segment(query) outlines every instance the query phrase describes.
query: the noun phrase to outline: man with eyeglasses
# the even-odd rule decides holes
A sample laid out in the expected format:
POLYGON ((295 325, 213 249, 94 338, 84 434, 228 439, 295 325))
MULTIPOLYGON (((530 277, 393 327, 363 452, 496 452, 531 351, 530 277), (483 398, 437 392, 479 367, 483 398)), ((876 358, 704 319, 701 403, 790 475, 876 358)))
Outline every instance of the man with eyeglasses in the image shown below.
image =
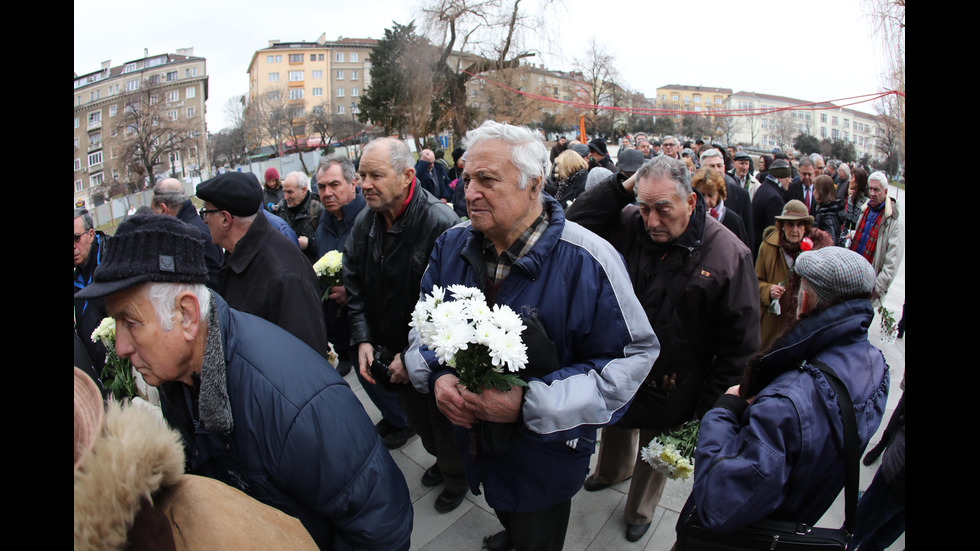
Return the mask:
POLYGON ((676 159, 680 159, 680 151, 677 139, 672 136, 667 136, 662 141, 662 151, 664 155, 670 158, 676 159))
MULTIPOLYGON (((95 231, 93 217, 86 208, 75 208, 74 213, 74 294, 92 283, 95 270, 101 262, 102 253, 109 238, 100 231, 95 231)), ((81 300, 76 298, 74 302, 74 329, 96 370, 100 372, 105 360, 105 349, 101 341, 93 343, 91 337, 92 332, 97 328, 106 314, 105 305, 102 299, 81 300)))
POLYGON ((328 345, 325 324, 321 307, 321 290, 311 264, 297 247, 272 227, 266 217, 258 214, 262 200, 262 192, 254 178, 245 173, 229 172, 198 185, 197 196, 205 202, 200 215, 209 228, 213 242, 226 250, 225 262, 220 271, 218 292, 232 308, 258 316, 284 328, 326 358, 328 345))

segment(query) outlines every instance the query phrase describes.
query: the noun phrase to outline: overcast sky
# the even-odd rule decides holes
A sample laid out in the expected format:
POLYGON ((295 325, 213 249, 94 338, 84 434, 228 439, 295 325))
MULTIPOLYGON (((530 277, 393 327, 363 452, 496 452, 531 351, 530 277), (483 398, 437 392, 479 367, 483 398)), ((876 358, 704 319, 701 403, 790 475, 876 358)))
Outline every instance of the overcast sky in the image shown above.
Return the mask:
MULTIPOLYGON (((584 59, 591 38, 613 55, 624 84, 652 98, 657 87, 672 84, 713 86, 785 96, 812 101, 827 101, 883 91, 885 67, 880 46, 860 0, 823 0, 819 2, 768 0, 742 2, 707 0, 661 4, 652 2, 567 0, 545 12, 552 41, 537 43, 543 54, 537 59, 549 68, 571 70, 576 59, 584 59)), ((144 48, 153 55, 193 46, 195 56, 206 57, 209 80, 208 129, 214 133, 228 125, 224 106, 229 98, 248 92, 247 70, 252 54, 273 39, 284 41, 315 41, 323 32, 330 41, 339 37, 380 38, 393 20, 403 24, 418 16, 412 0, 376 0, 310 3, 306 5, 253 0, 230 2, 175 0, 151 3, 128 0, 75 0, 74 73, 85 74, 99 69, 101 61, 111 60, 113 66, 144 57, 144 48)), ((870 103, 852 107, 873 113, 870 103)))

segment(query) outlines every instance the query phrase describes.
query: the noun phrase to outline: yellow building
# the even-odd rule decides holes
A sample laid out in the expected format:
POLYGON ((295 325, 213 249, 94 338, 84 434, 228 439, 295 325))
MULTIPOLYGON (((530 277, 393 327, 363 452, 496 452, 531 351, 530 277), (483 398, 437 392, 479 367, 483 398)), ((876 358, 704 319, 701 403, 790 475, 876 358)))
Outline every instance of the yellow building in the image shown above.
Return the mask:
MULTIPOLYGON (((680 85, 672 84, 657 88, 656 95, 656 103, 657 109, 698 113, 709 115, 711 110, 722 109, 725 100, 732 94, 732 90, 728 88, 680 85)), ((683 115, 673 113, 672 118, 678 121, 682 119, 683 115)))

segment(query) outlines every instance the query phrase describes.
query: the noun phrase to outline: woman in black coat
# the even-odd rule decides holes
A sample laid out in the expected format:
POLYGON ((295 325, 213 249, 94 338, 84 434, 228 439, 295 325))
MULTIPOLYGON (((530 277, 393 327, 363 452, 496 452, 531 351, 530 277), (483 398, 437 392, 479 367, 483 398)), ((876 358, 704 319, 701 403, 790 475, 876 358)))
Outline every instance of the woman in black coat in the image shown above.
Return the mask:
POLYGON ((823 230, 836 241, 841 234, 845 204, 844 200, 838 199, 832 178, 825 175, 820 175, 814 181, 814 194, 818 204, 814 214, 814 220, 813 227, 823 230))

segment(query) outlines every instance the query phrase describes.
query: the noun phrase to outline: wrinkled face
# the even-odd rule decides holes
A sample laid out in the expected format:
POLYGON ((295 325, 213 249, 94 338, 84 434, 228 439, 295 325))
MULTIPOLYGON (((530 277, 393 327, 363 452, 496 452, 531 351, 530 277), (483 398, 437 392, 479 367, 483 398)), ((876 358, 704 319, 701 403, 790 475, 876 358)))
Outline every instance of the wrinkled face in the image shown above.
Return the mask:
POLYGON ((650 143, 646 141, 642 141, 638 143, 637 148, 646 156, 651 155, 652 149, 650 143))
POLYGON ((397 212, 411 182, 414 176, 414 169, 410 167, 399 173, 394 170, 390 163, 389 152, 386 145, 380 144, 373 147, 369 146, 363 155, 359 167, 359 173, 361 181, 363 195, 368 207, 376 211, 392 211, 397 212))
POLYGON ((687 228, 696 204, 696 194, 692 193, 686 198, 680 197, 677 192, 674 182, 668 179, 655 180, 651 179, 643 179, 638 182, 638 190, 637 198, 647 233, 655 243, 666 244, 675 241, 687 228))
POLYGON ((786 177, 782 178, 778 178, 780 185, 783 190, 787 190, 790 185, 792 181, 792 177, 786 177))
POLYGON ((838 179, 841 180, 845 179, 847 177, 847 173, 842 170, 843 169, 838 169, 837 174, 838 172, 838 179))
POLYGON ((708 208, 715 208, 718 204, 720 198, 720 194, 714 190, 708 192, 704 189, 699 189, 704 197, 706 204, 708 208))
POLYGON ((724 174, 724 159, 720 156, 712 156, 704 159, 702 163, 702 168, 710 168, 715 170, 720 174, 724 174))
POLYGON ((74 266, 80 266, 86 262, 91 248, 92 242, 95 238, 94 229, 84 230, 84 222, 81 216, 74 218, 74 266))
MULTIPOLYGON (((220 246, 225 247, 224 242, 226 233, 222 223, 225 217, 230 215, 226 210, 219 212, 210 212, 204 216, 203 221, 207 225, 212 238, 212 241, 220 246)), ((204 202, 204 208, 209 211, 214 211, 218 210, 211 202, 204 202)))
POLYGON ((814 175, 815 171, 813 166, 807 165, 809 166, 803 166, 799 168, 799 174, 801 183, 805 186, 809 187, 812 183, 812 179, 814 175))
POLYGON ((107 312, 116 321, 116 353, 119 357, 128 359, 149 385, 158 386, 163 383, 181 380, 189 376, 192 347, 185 339, 179 323, 175 323, 171 331, 164 331, 160 326, 155 311, 145 292, 146 285, 138 285, 111 295, 105 298, 107 312))
POLYGON ((341 164, 331 163, 328 168, 318 171, 316 179, 320 200, 325 209, 332 214, 336 213, 344 206, 352 201, 356 195, 356 189, 353 182, 349 183, 344 180, 341 164))
POLYGON ((288 207, 295 207, 305 199, 308 190, 299 187, 293 178, 288 178, 283 184, 283 197, 288 207))
POLYGON ((465 197, 468 214, 474 228, 492 239, 497 236, 506 236, 522 223, 538 202, 540 180, 529 182, 526 188, 522 190, 518 188, 519 171, 512 161, 510 146, 499 140, 479 142, 469 150, 465 169, 462 175, 462 179, 465 185, 465 197))
POLYGON ((887 197, 887 187, 883 186, 878 180, 869 180, 869 199, 872 206, 877 207, 885 201, 887 197))
POLYGON ((784 241, 785 240, 790 243, 795 244, 800 242, 804 236, 805 232, 805 222, 802 220, 782 220, 782 224, 784 241))
POLYGON ((825 161, 821 160, 817 160, 814 166, 815 174, 818 175, 826 173, 826 168, 825 161))
POLYGON ((734 161, 734 167, 736 175, 741 179, 745 177, 748 173, 750 161, 746 159, 743 159, 734 161))
POLYGON ((665 155, 676 158, 677 156, 677 142, 672 139, 662 142, 662 147, 665 155))

